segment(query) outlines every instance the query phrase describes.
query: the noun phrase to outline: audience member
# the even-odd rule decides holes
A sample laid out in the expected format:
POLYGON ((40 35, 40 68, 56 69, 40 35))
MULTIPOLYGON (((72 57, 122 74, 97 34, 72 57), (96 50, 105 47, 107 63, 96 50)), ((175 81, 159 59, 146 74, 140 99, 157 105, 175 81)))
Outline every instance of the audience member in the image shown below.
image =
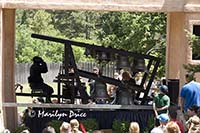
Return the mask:
POLYGON ((170 120, 168 114, 163 113, 159 115, 158 114, 157 118, 159 121, 159 125, 155 127, 151 130, 151 133, 163 133, 167 124, 169 121, 170 120))
POLYGON ((119 80, 119 73, 117 72, 115 72, 113 78, 119 80))
POLYGON ((140 72, 136 73, 134 77, 135 77, 136 84, 139 85, 141 84, 142 80, 143 76, 142 78, 142 74, 143 73, 140 72))
MULTIPOLYGON (((155 115, 156 117, 161 114, 164 113, 168 114, 168 109, 170 105, 170 98, 167 96, 168 88, 166 85, 161 85, 159 88, 160 92, 156 95, 155 96, 153 99, 153 109, 155 113, 155 115)), ((157 119, 156 118, 156 123, 154 123, 158 126, 159 123, 157 119)))
POLYGON ((193 105, 191 106, 187 109, 187 113, 189 117, 196 116, 198 115, 198 111, 200 107, 197 106, 197 105, 193 105))
POLYGON ((167 123, 165 128, 164 133, 181 133, 181 132, 177 123, 172 121, 171 121, 167 123))
POLYGON ((69 123, 67 122, 63 122, 61 126, 60 127, 60 133, 70 133, 71 131, 71 127, 69 123))
POLYGON ((188 129, 188 133, 200 133, 200 118, 197 116, 193 116, 191 117, 190 117, 188 121, 187 120, 186 124, 189 130, 188 129))
POLYGON ((150 132, 151 133, 164 133, 163 130, 157 127, 153 128, 150 132))
POLYGON ((180 93, 181 101, 181 110, 183 111, 187 111, 187 110, 190 106, 195 105, 200 106, 200 83, 196 82, 195 79, 195 73, 189 73, 187 74, 186 74, 185 78, 187 83, 184 85, 183 86, 180 93))
POLYGON ((182 123, 181 122, 177 120, 177 115, 178 107, 172 106, 170 106, 169 109, 169 116, 171 121, 176 123, 178 125, 181 132, 181 133, 185 133, 184 127, 182 123))
POLYGON ((131 122, 129 128, 129 133, 140 133, 140 128, 138 123, 136 122, 131 122))
POLYGON ((111 104, 115 104, 116 100, 116 96, 117 86, 109 84, 106 86, 108 87, 107 90, 109 98, 109 103, 111 104))
POLYGON ((54 128, 50 126, 47 127, 42 130, 42 133, 56 133, 54 128))
POLYGON ((44 81, 41 75, 43 73, 49 72, 48 71, 48 70, 46 62, 44 62, 44 61, 41 57, 37 56, 36 56, 32 58, 33 62, 33 63, 30 68, 30 76, 28 77, 28 81, 30 86, 32 90, 37 89, 41 89, 44 93, 46 96, 46 102, 51 102, 51 96, 53 92, 53 88, 50 86, 44 83, 44 81))
POLYGON ((71 129, 71 133, 82 133, 79 129, 79 123, 77 119, 74 119, 70 120, 71 129))

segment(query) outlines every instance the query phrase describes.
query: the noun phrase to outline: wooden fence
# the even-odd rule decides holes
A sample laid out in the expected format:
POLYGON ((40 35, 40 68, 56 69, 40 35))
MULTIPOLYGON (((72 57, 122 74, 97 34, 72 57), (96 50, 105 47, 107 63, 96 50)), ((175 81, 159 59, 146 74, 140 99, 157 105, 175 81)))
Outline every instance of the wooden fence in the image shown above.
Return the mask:
MULTIPOLYGON (((17 63, 15 67, 15 83, 19 83, 23 84, 28 83, 28 81, 27 79, 29 75, 30 66, 33 64, 29 63, 17 63)), ((48 72, 43 74, 42 74, 44 81, 48 83, 53 82, 53 78, 54 80, 57 75, 58 75, 60 66, 62 64, 58 63, 47 63, 48 68, 48 72)), ((81 62, 77 64, 77 65, 79 69, 91 72, 94 66, 101 67, 97 64, 92 62, 81 62)), ((114 71, 114 65, 108 64, 106 64, 103 68, 102 66, 103 71, 103 75, 111 77, 113 77, 114 71)))

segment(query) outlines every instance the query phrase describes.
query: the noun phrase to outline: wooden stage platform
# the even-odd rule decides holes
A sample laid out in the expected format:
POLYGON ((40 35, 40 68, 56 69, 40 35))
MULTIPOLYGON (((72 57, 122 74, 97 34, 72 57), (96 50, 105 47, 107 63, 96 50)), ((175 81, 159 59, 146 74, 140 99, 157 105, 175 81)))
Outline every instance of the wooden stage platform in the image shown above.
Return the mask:
POLYGON ((46 124, 52 120, 67 121, 68 123, 71 119, 75 118, 79 120, 79 121, 82 120, 90 118, 96 119, 98 123, 99 127, 99 129, 112 129, 112 125, 114 120, 123 120, 129 122, 133 121, 137 121, 139 124, 142 132, 147 126, 148 119, 154 115, 153 110, 151 105, 119 105, 97 104, 86 104, 88 105, 80 104, 41 104, 21 103, 3 103, 3 106, 7 108, 12 107, 30 107, 33 109, 27 114, 29 114, 25 121, 26 126, 30 128, 32 133, 37 133, 42 131, 42 130, 46 125, 46 124))

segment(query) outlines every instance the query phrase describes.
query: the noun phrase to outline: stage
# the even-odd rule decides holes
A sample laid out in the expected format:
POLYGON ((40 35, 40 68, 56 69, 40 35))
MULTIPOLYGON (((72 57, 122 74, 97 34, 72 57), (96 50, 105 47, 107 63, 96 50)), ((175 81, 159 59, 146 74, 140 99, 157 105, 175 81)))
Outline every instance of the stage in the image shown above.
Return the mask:
POLYGON ((3 107, 11 107, 15 106, 20 107, 31 107, 32 109, 33 110, 29 110, 28 116, 26 117, 25 124, 27 126, 31 129, 31 133, 37 133, 42 131, 42 130, 46 125, 46 124, 52 120, 67 121, 68 123, 71 119, 75 118, 79 120, 83 120, 85 119, 92 118, 96 119, 99 125, 99 129, 112 129, 112 124, 114 120, 124 120, 129 122, 134 121, 138 122, 142 131, 147 127, 147 123, 149 118, 154 114, 152 108, 152 106, 140 105, 118 105, 96 104, 89 105, 63 104, 32 104, 8 103, 4 103, 3 107))

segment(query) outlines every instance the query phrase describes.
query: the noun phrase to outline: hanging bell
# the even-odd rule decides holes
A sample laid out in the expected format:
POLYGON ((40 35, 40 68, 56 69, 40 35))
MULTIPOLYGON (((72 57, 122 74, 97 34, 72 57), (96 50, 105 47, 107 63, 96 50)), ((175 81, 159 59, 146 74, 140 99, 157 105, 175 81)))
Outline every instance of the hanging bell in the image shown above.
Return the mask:
POLYGON ((116 100, 116 104, 123 105, 130 105, 134 104, 133 99, 134 98, 132 94, 131 96, 131 94, 128 90, 127 88, 120 88, 117 92, 116 97, 117 95, 116 100))
POLYGON ((138 72, 146 72, 147 70, 147 68, 145 64, 145 60, 143 59, 135 59, 134 62, 134 66, 132 67, 133 69, 133 71, 138 72))
POLYGON ((94 94, 94 98, 96 102, 101 102, 99 101, 104 102, 106 101, 104 100, 107 100, 109 96, 108 97, 107 88, 106 84, 101 82, 95 81, 95 85, 94 88, 95 86, 94 94))
POLYGON ((123 68, 129 68, 130 66, 128 57, 122 56, 118 56, 117 64, 116 64, 118 69, 123 68))

